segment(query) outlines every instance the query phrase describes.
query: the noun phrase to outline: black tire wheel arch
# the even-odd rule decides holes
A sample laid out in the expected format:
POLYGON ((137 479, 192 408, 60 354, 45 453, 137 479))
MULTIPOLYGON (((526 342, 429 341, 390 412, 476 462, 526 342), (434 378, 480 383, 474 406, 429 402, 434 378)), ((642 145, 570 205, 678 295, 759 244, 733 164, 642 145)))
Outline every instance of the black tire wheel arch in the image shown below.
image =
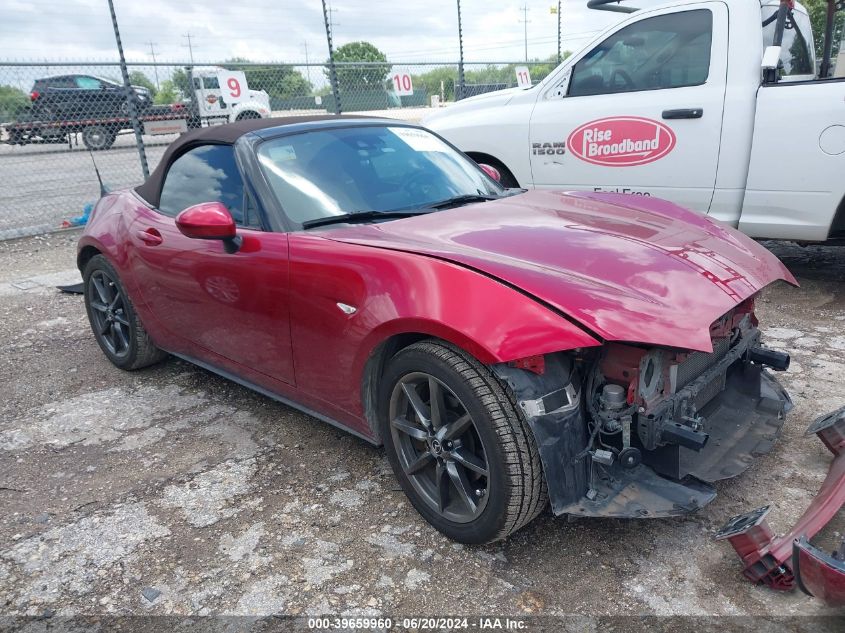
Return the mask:
POLYGON ((107 126, 98 124, 85 127, 82 131, 82 139, 86 148, 93 151, 107 150, 112 146, 116 138, 116 134, 114 130, 107 126))
POLYGON ((445 342, 431 339, 416 343, 401 350, 388 362, 379 387, 379 424, 388 459, 402 488, 417 511, 434 527, 453 540, 469 544, 489 543, 506 537, 534 519, 547 505, 548 497, 539 454, 532 434, 512 399, 488 369, 469 354, 445 342), (463 433, 452 438, 461 440, 450 447, 432 445, 438 437, 436 425, 431 423, 434 433, 423 423, 416 407, 405 409, 397 390, 408 393, 408 382, 428 410, 429 422, 437 417, 433 410, 438 407, 449 412, 450 418, 441 416, 441 424, 463 424, 463 433), (431 391, 421 381, 422 377, 429 377, 444 388, 443 404, 431 405, 431 391), (456 448, 466 451, 463 459, 442 454, 456 448), (437 494, 432 494, 433 486, 444 492, 449 503, 438 502, 437 494), (461 406, 470 418, 470 424, 459 420, 461 406), (476 504, 475 510, 460 512, 462 502, 465 508, 476 504), (462 493, 456 481, 466 484, 462 493), (471 504, 465 503, 469 491, 471 504), (481 474, 486 466, 487 476, 481 474))
POLYGON ((237 121, 248 119, 258 119, 262 116, 257 112, 253 110, 243 110, 236 118, 237 121))
POLYGON ((520 186, 517 180, 511 171, 500 161, 494 157, 482 154, 476 154, 470 153, 469 156, 478 164, 487 164, 498 170, 500 175, 500 184, 507 188, 519 188, 520 186))
POLYGON ((115 269, 104 255, 95 255, 86 264, 83 273, 84 298, 87 316, 96 340, 105 355, 113 364, 122 369, 131 370, 139 369, 158 362, 166 358, 166 353, 155 346, 146 331, 115 269))

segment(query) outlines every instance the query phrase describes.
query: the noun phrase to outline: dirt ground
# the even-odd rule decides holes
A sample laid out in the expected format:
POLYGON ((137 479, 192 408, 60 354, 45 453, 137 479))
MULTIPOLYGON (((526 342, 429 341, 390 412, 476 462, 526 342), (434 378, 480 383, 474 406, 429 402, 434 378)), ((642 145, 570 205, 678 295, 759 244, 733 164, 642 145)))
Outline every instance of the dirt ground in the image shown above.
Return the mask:
MULTIPOLYGON (((777 448, 737 479, 720 484, 718 499, 698 513, 672 520, 564 520, 547 513, 507 541, 486 547, 467 547, 447 541, 420 518, 398 490, 382 451, 323 423, 174 358, 144 371, 126 374, 110 365, 93 340, 80 296, 60 294, 53 285, 78 279, 74 266, 76 232, 0 243, 0 552, 0 615, 146 614, 492 614, 822 615, 832 613, 801 592, 777 593, 748 583, 730 546, 711 537, 729 516, 771 503, 770 523, 780 532, 791 525, 815 493, 829 466, 828 454, 816 437, 804 438, 803 431, 814 418, 845 403, 845 248, 769 244, 802 282, 800 290, 781 284, 767 291, 757 307, 767 344, 792 354, 792 367, 781 378, 796 403, 777 448)), ((845 532, 845 513, 841 512, 816 541, 829 551, 845 532)))

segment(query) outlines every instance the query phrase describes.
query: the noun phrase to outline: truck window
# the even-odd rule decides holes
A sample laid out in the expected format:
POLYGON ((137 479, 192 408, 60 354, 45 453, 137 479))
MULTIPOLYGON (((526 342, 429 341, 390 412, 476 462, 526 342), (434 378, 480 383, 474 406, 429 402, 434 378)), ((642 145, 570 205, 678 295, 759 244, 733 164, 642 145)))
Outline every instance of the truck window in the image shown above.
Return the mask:
MULTIPOLYGON (((780 60, 783 67, 781 73, 782 77, 799 76, 815 76, 815 51, 811 24, 809 18, 806 14, 793 10, 788 13, 782 40, 780 60)), ((763 22, 763 47, 771 46, 774 38, 778 5, 766 5, 761 7, 761 14, 763 22)))
POLYGON ((618 31, 599 44, 575 65, 568 96, 581 96, 674 88, 704 84, 709 72, 712 32, 712 13, 708 10, 700 9, 663 15, 641 20, 618 31))
POLYGON ((203 84, 205 89, 219 89, 219 83, 218 78, 214 77, 203 77, 203 84))

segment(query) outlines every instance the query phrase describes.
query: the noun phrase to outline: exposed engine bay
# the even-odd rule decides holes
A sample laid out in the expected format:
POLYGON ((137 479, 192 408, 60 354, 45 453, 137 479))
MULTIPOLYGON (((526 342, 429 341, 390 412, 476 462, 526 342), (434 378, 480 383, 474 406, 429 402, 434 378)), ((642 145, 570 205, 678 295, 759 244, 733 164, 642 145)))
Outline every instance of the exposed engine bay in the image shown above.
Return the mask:
POLYGON ((553 509, 556 514, 619 517, 663 517, 691 512, 709 503, 716 495, 711 483, 738 475, 749 467, 753 459, 772 450, 784 423, 784 415, 792 406, 789 396, 764 367, 785 371, 789 364, 789 355, 761 347, 752 297, 710 325, 713 352, 697 352, 614 343, 574 356, 565 354, 547 355, 539 362, 521 362, 495 366, 494 371, 511 387, 539 445, 553 509))

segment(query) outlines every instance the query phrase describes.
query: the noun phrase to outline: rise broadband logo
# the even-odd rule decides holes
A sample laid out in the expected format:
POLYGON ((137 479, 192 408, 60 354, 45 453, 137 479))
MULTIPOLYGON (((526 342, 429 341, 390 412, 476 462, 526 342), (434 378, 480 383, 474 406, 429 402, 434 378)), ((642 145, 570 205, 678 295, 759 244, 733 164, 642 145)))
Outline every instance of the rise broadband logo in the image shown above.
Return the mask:
POLYGON ((598 165, 617 167, 641 165, 655 161, 670 153, 675 146, 676 138, 671 128, 658 121, 640 117, 621 116, 600 119, 586 123, 575 129, 568 137, 567 144, 569 151, 582 160, 598 165))

